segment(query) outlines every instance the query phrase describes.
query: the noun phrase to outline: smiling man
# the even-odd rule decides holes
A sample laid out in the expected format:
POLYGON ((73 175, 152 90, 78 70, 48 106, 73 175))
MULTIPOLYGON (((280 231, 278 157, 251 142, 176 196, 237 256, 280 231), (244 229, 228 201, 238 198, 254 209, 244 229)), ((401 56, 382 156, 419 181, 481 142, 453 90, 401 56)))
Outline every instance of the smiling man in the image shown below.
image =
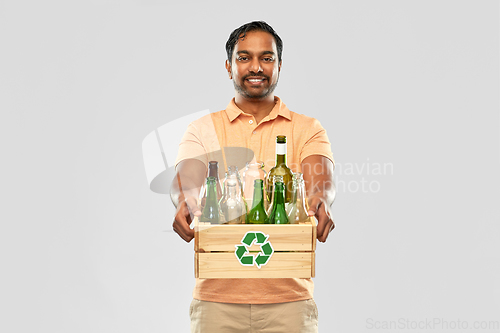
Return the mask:
POLYGON ((238 36, 231 36, 226 45, 228 52, 228 60, 226 60, 226 69, 233 82, 236 91, 235 104, 241 109, 253 114, 258 124, 262 118, 270 113, 275 104, 273 93, 278 83, 279 73, 281 69, 281 56, 282 48, 280 39, 280 51, 277 50, 277 43, 272 35, 265 31, 248 31, 239 41, 234 39, 238 36))
MULTIPOLYGON (((171 197, 177 208, 173 228, 183 240, 190 242, 195 234, 190 227, 193 217, 201 214, 196 202, 200 188, 206 177, 208 161, 216 160, 227 169, 228 159, 235 157, 221 154, 221 148, 237 148, 251 152, 238 155, 240 164, 254 160, 264 161, 268 169, 274 165, 275 157, 274 143, 277 135, 286 135, 288 148, 287 155, 288 166, 295 172, 303 172, 311 215, 318 220, 317 230, 318 240, 325 242, 334 225, 330 211, 335 195, 333 176, 334 164, 329 141, 326 132, 316 119, 290 111, 284 103, 274 94, 282 64, 282 40, 266 22, 256 21, 244 25, 232 32, 226 44, 227 58, 225 66, 229 77, 234 83, 235 96, 226 109, 203 117, 190 124, 181 142, 176 163, 176 176, 172 184, 171 197)), ((313 279, 291 279, 196 279, 190 311, 192 332, 231 332, 317 332, 318 314, 313 298, 313 279)))

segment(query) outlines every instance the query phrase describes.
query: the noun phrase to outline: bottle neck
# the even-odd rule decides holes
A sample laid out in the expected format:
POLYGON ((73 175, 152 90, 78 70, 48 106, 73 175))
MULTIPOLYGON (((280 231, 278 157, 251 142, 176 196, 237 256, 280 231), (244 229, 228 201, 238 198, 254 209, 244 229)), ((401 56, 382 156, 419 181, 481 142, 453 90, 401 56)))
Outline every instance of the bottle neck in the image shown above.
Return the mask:
POLYGON ((284 203, 284 184, 280 182, 276 182, 275 184, 274 199, 274 206, 281 204, 283 205, 284 203))
POLYGON ((217 192, 216 187, 215 178, 211 177, 209 178, 211 179, 207 180, 207 201, 213 201, 211 200, 217 201, 217 192))
POLYGON ((237 197, 237 195, 236 184, 227 184, 226 186, 225 193, 227 193, 227 198, 234 199, 238 198, 237 197))
POLYGON ((228 169, 227 174, 230 175, 234 174, 238 174, 238 168, 235 166, 229 166, 228 169))
POLYGON ((306 197, 305 192, 305 188, 304 181, 301 179, 297 181, 296 186, 296 196, 295 200, 298 201, 304 201, 306 197))
POLYGON ((209 177, 213 177, 217 179, 219 178, 218 175, 218 164, 214 163, 210 163, 209 166, 209 177))
POLYGON ((278 143, 277 141, 276 146, 276 165, 285 164, 286 164, 286 160, 287 144, 285 143, 278 143))
POLYGON ((262 204, 263 206, 263 184, 262 180, 258 181, 257 179, 255 182, 254 180, 254 188, 253 199, 252 203, 253 207, 258 206, 256 205, 262 204))

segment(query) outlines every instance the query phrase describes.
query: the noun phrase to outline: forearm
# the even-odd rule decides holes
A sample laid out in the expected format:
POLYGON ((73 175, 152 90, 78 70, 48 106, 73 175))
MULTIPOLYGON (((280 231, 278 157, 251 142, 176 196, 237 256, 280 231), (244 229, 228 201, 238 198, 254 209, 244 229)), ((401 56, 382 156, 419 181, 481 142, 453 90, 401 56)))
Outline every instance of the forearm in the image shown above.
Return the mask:
POLYGON ((177 179, 181 177, 177 174, 176 179, 173 180, 171 188, 170 195, 172 202, 176 208, 177 208, 180 203, 186 200, 186 198, 191 197, 197 198, 199 194, 200 190, 200 186, 198 186, 191 181, 186 179, 182 182, 177 179))
POLYGON ((317 197, 321 199, 329 206, 333 203, 336 195, 336 189, 333 176, 334 167, 333 162, 325 157, 317 155, 306 157, 301 165, 306 188, 307 198, 317 197))
POLYGON ((335 199, 336 195, 336 189, 333 177, 325 176, 313 176, 306 184, 306 192, 308 198, 314 197, 318 197, 324 200, 324 201, 328 206, 332 205, 335 199))
POLYGON ((178 166, 176 175, 172 182, 170 193, 171 199, 174 205, 178 208, 178 205, 189 197, 198 198, 200 190, 206 175, 206 166, 198 160, 191 159, 180 162, 178 166))
POLYGON ((325 242, 330 232, 335 226, 330 210, 330 206, 333 202, 335 198, 335 186, 333 177, 334 165, 332 161, 323 156, 314 155, 305 158, 302 164, 303 175, 305 183, 309 206, 309 216, 315 216, 318 222, 317 227, 317 236, 319 241, 325 242))

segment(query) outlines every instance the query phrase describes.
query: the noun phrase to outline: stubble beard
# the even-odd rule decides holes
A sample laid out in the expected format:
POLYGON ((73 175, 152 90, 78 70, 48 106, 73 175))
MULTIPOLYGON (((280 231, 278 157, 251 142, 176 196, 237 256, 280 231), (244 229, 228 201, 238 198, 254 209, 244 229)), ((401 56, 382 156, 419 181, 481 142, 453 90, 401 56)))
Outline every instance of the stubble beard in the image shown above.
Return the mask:
MULTIPOLYGON (((248 89, 244 89, 243 84, 239 85, 233 78, 233 84, 235 89, 239 94, 248 99, 252 99, 257 100, 264 99, 273 93, 278 83, 279 77, 279 75, 275 83, 270 85, 268 88, 261 92, 257 93, 253 93, 248 89)), ((268 82, 269 82, 269 78, 266 78, 268 82)), ((241 80, 244 82, 245 78, 241 80)))

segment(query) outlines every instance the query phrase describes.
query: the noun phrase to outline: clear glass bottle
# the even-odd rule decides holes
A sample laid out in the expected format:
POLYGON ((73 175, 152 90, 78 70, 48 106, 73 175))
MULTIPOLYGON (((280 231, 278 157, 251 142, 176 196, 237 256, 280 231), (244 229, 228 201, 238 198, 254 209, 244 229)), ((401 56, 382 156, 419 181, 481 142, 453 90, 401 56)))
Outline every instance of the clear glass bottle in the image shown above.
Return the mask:
POLYGON ((216 181, 215 177, 207 177, 205 189, 206 189, 206 201, 204 206, 202 210, 202 213, 199 219, 200 222, 209 222, 212 224, 221 224, 221 214, 219 204, 217 198, 216 181))
MULTIPOLYGON (((226 182, 230 179, 234 178, 237 182, 237 190, 240 194, 240 195, 243 199, 243 186, 240 174, 237 166, 232 165, 230 166, 229 166, 227 171, 225 175, 225 178, 223 183, 224 189, 226 186, 226 182)), ((243 200, 244 204, 245 204, 246 212, 248 212, 248 207, 246 201, 243 200)))
POLYGON ((268 224, 289 224, 289 222, 285 208, 285 186, 283 182, 283 177, 278 175, 279 176, 274 176, 274 185, 273 187, 274 191, 274 195, 268 219, 268 224))
POLYGON ((238 183, 237 185, 239 190, 240 190, 242 197, 243 195, 243 186, 240 174, 237 166, 232 165, 230 166, 229 166, 227 171, 225 174, 225 178, 223 182, 223 184, 224 188, 225 188, 227 180, 231 178, 231 177, 235 177, 238 183))
POLYGON ((243 196, 246 202, 248 207, 253 207, 252 201, 254 194, 254 188, 255 184, 254 181, 258 179, 265 181, 266 177, 266 172, 264 169, 264 163, 259 161, 247 162, 246 167, 242 174, 243 190, 243 196))
POLYGON ((287 206, 287 214, 290 224, 295 224, 306 221, 309 218, 308 213, 308 207, 305 189, 305 186, 302 173, 293 173, 293 195, 291 203, 287 206))
POLYGON ((266 187, 268 200, 271 202, 271 197, 273 192, 273 177, 278 175, 283 177, 283 181, 285 188, 285 203, 289 203, 292 198, 292 171, 288 167, 286 163, 286 155, 287 151, 286 136, 280 135, 276 139, 276 164, 269 172, 267 176, 266 187))
MULTIPOLYGON (((207 177, 214 177, 216 181, 217 202, 218 200, 219 202, 222 197, 222 193, 223 194, 219 178, 219 173, 218 162, 216 161, 209 161, 209 163, 207 177)), ((201 188, 199 198, 199 202, 200 210, 203 210, 204 206, 205 206, 207 190, 206 192, 206 183, 204 183, 201 188)))
POLYGON ((264 205, 264 201, 263 180, 261 179, 254 179, 254 186, 253 197, 252 204, 253 202, 252 208, 247 215, 246 219, 246 223, 253 224, 263 224, 268 223, 268 217, 264 205))
POLYGON ((245 204, 243 199, 241 195, 241 191, 239 188, 237 180, 234 176, 227 179, 225 185, 224 194, 220 202, 220 208, 223 214, 224 218, 224 223, 229 224, 240 224, 245 223, 246 213, 247 213, 245 204))

